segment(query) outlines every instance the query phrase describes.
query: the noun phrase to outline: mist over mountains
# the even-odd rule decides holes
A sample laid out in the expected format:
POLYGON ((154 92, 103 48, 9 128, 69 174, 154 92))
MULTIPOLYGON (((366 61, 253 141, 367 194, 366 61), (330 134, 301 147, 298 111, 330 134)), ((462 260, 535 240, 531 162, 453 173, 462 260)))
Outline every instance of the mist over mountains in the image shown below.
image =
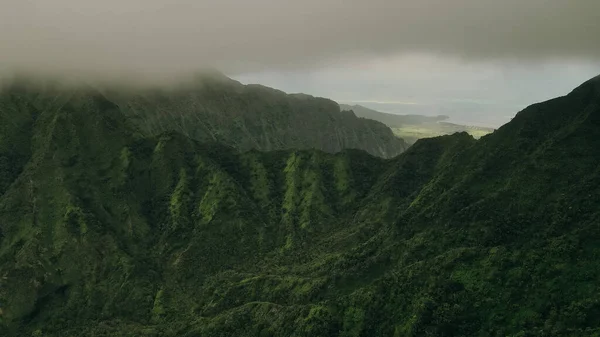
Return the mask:
POLYGON ((341 111, 338 104, 328 99, 299 94, 290 95, 278 90, 259 85, 243 85, 216 71, 200 73, 188 81, 172 86, 118 86, 107 84, 88 84, 84 82, 63 82, 61 78, 18 77, 6 85, 5 93, 19 93, 28 99, 39 101, 38 109, 48 109, 74 95, 100 96, 114 104, 144 136, 155 136, 167 131, 176 131, 201 142, 216 142, 243 151, 251 150, 314 149, 335 153, 347 149, 360 149, 377 156, 387 158, 393 157, 404 151, 408 146, 403 140, 395 136, 390 129, 383 124, 374 120, 360 119, 348 111, 341 111))
MULTIPOLYGON (((401 155, 385 160, 358 150, 343 150, 335 155, 317 150, 239 151, 216 142, 205 143, 186 136, 181 117, 168 111, 175 102, 223 107, 219 114, 235 114, 237 104, 267 104, 270 108, 338 105, 306 96, 288 96, 268 88, 215 83, 180 94, 140 96, 123 108, 129 93, 89 91, 38 91, 16 86, 3 90, 0 98, 0 256, 2 328, 6 335, 215 336, 399 336, 528 335, 594 336, 600 332, 597 320, 600 234, 598 230, 600 183, 600 76, 585 83, 566 96, 530 106, 497 131, 478 140, 464 133, 420 140, 401 155), (140 123, 139 119, 161 117, 156 122, 140 123), (132 113, 137 103, 146 107, 132 113)), ((273 116, 286 116, 285 109, 273 116)), ((330 116, 342 113, 332 108, 330 116)))
POLYGON ((600 0, 454 0, 289 1, 263 0, 102 0, 0 0, 0 336, 233 337, 455 337, 474 336, 513 337, 599 337, 600 325, 600 76, 584 81, 600 71, 600 0))
POLYGON ((376 0, 368 3, 356 2, 349 7, 337 0, 320 1, 308 0, 298 3, 282 3, 272 0, 256 0, 249 3, 231 0, 176 1, 154 0, 110 0, 82 5, 76 0, 34 1, 5 0, 6 8, 0 15, 0 44, 5 47, 0 64, 2 70, 26 69, 38 72, 58 72, 113 79, 169 80, 178 75, 185 75, 207 66, 216 67, 228 73, 280 69, 303 69, 323 66, 337 60, 425 53, 455 57, 470 60, 505 60, 518 59, 535 63, 556 58, 594 60, 600 56, 600 49, 596 42, 599 26, 595 13, 600 12, 600 5, 594 0, 571 2, 556 0, 505 1, 501 3, 494 1, 461 0, 451 4, 436 0, 420 1, 404 0, 400 1, 376 0))

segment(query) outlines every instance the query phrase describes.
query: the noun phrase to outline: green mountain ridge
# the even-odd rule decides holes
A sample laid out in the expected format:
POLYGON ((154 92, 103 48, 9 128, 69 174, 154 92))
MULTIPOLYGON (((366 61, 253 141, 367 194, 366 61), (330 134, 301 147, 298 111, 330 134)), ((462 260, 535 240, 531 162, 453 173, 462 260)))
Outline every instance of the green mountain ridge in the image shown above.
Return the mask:
POLYGON ((125 113, 136 121, 141 131, 148 136, 154 136, 167 131, 177 131, 191 138, 204 142, 219 142, 244 151, 254 149, 265 151, 288 149, 317 149, 333 153, 346 149, 362 149, 373 155, 385 158, 391 158, 403 152, 408 146, 403 140, 395 137, 392 131, 382 123, 357 118, 354 114, 340 110, 339 105, 328 99, 299 94, 287 94, 281 91, 260 85, 245 85, 224 76, 218 77, 209 77, 203 76, 171 89, 137 90, 128 92, 122 91, 107 91, 105 96, 122 108, 125 113))
POLYGON ((600 253, 600 81, 596 77, 566 96, 527 107, 505 126, 478 141, 465 133, 420 140, 403 154, 386 160, 353 149, 331 154, 317 150, 240 151, 215 143, 202 143, 174 131, 149 136, 115 101, 114 96, 81 90, 67 97, 16 91, 0 94, 0 301, 3 310, 2 327, 7 334, 23 336, 559 336, 597 336, 600 332, 600 267, 596 261, 600 253))
POLYGON ((90 93, 100 94, 119 107, 122 112, 133 121, 139 131, 149 138, 170 131, 175 131, 202 142, 218 142, 243 151, 254 149, 265 151, 288 149, 316 149, 333 153, 348 149, 359 149, 381 158, 391 158, 405 151, 408 146, 404 140, 395 137, 392 131, 382 123, 358 118, 351 112, 341 111, 338 104, 328 99, 302 94, 288 94, 279 90, 256 84, 244 85, 216 71, 204 71, 177 85, 166 86, 136 85, 117 85, 113 83, 104 83, 92 85, 72 79, 44 78, 22 74, 5 83, 6 90, 19 90, 37 95, 39 100, 44 97, 49 100, 67 97, 84 87, 90 93))

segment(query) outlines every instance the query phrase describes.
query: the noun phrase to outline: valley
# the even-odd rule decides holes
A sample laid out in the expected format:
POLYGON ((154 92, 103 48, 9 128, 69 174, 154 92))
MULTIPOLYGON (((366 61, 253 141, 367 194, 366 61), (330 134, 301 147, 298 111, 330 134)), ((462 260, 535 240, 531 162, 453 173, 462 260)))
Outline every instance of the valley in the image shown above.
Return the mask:
MULTIPOLYGON (((191 137, 176 129, 152 131, 111 95, 90 89, 67 92, 15 88, 4 90, 0 96, 0 257, 2 328, 5 333, 22 336, 524 336, 529 335, 596 336, 600 331, 596 317, 600 309, 599 288, 600 207, 600 78, 592 79, 563 97, 530 106, 492 134, 477 140, 465 132, 419 140, 404 153, 392 158, 377 158, 362 150, 344 149, 334 154, 317 149, 278 149, 261 153, 255 149, 241 151, 229 145, 191 137)), ((155 125, 169 125, 166 119, 155 125)))

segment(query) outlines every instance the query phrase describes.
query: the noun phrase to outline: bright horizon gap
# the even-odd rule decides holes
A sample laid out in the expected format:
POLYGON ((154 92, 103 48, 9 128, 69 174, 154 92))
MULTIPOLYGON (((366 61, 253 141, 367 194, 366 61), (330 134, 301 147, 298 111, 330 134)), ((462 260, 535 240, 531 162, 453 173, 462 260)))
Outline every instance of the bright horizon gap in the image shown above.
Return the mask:
POLYGON ((335 101, 343 104, 350 103, 368 103, 383 104, 387 104, 408 105, 425 105, 422 103, 413 102, 393 101, 382 101, 362 100, 354 100, 356 101, 348 100, 340 100, 332 99, 335 101))

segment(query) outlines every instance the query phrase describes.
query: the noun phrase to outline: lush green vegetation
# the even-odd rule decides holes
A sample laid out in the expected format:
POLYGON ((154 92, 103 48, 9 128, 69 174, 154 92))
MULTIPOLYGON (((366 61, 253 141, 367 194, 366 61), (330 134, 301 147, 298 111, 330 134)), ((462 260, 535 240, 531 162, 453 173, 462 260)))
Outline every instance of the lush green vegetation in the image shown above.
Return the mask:
POLYGON ((340 111, 339 105, 331 100, 304 95, 289 95, 274 89, 258 85, 243 85, 222 75, 214 74, 210 76, 202 76, 179 87, 167 89, 124 91, 109 91, 104 94, 121 107, 124 113, 131 117, 146 136, 155 136, 168 131, 176 131, 196 140, 204 142, 218 142, 242 150, 255 149, 265 151, 287 149, 317 149, 327 152, 335 153, 345 149, 361 149, 375 156, 386 158, 394 157, 404 151, 408 146, 402 139, 398 139, 388 127, 380 122, 358 118, 353 114, 346 111, 340 111))
POLYGON ((252 151, 241 153, 217 143, 200 143, 174 131, 148 137, 119 107, 95 91, 59 92, 34 92, 15 88, 7 89, 0 98, 0 158, 5 158, 0 173, 0 298, 3 333, 24 336, 600 336, 600 225, 600 78, 589 82, 564 97, 532 106, 519 113, 512 122, 478 141, 466 133, 421 140, 397 158, 384 160, 353 149, 334 154, 314 150, 252 151))

